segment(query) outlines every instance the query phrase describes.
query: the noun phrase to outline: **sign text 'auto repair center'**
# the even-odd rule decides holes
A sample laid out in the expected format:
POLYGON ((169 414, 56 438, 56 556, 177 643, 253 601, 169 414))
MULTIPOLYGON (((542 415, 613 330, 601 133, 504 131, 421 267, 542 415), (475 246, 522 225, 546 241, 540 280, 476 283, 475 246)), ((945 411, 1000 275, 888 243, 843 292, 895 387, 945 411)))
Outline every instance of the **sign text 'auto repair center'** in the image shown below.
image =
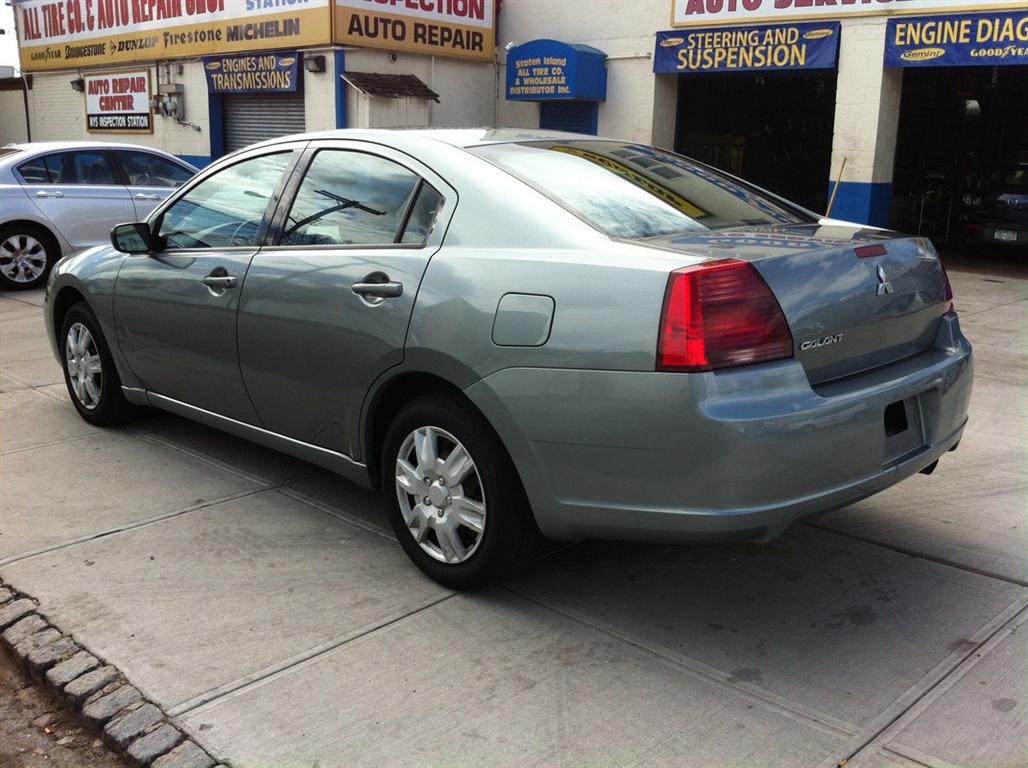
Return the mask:
POLYGON ((669 147, 750 179, 816 210, 824 210, 838 180, 833 216, 946 236, 963 190, 1011 155, 1028 151, 1028 0, 635 0, 631 3, 520 0, 138 0, 17 0, 15 7, 23 72, 32 73, 28 118, 34 140, 133 135, 132 140, 157 146, 201 164, 255 140, 299 131, 349 127, 504 125, 557 128, 599 134, 669 147))

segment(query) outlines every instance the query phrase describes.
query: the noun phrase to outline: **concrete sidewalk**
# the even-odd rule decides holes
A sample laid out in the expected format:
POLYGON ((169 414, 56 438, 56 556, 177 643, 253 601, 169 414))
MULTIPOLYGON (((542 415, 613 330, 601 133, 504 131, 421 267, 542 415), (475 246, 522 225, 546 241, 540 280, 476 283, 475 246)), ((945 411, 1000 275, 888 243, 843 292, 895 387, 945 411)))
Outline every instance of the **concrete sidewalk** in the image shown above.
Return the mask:
POLYGON ((215 757, 237 768, 300 766, 834 766, 844 759, 857 768, 1024 768, 1028 763, 1028 432, 1027 270, 951 269, 963 326, 977 349, 977 375, 970 427, 958 453, 945 456, 933 477, 919 476, 860 504, 797 526, 773 544, 697 548, 587 543, 558 550, 509 585, 458 596, 421 577, 392 540, 377 497, 316 468, 168 415, 152 412, 124 431, 96 430, 76 417, 44 336, 39 293, 0 295, 0 578, 40 601, 40 612, 121 671, 215 757))

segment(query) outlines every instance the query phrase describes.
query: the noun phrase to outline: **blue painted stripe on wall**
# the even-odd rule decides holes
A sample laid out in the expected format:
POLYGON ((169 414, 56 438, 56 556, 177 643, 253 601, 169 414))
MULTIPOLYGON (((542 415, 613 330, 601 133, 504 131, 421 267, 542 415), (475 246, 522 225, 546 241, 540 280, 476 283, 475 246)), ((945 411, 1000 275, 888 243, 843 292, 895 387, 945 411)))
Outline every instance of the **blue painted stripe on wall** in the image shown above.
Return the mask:
MULTIPOLYGON (((840 185, 831 214, 832 218, 883 227, 890 227, 892 202, 892 183, 869 183, 844 181, 840 185)), ((835 186, 835 181, 829 181, 829 197, 835 186)))
POLYGON ((220 94, 208 93, 208 103, 210 134, 210 154, 212 158, 219 158, 225 154, 224 123, 224 116, 223 101, 220 94))
POLYGON ((191 155, 180 155, 182 154, 176 156, 200 169, 202 169, 211 163, 213 159, 209 156, 191 155))
POLYGON ((348 128, 347 122, 348 120, 347 111, 346 84, 341 77, 345 70, 345 51, 337 50, 335 53, 335 67, 334 71, 335 81, 335 122, 336 128, 348 128))

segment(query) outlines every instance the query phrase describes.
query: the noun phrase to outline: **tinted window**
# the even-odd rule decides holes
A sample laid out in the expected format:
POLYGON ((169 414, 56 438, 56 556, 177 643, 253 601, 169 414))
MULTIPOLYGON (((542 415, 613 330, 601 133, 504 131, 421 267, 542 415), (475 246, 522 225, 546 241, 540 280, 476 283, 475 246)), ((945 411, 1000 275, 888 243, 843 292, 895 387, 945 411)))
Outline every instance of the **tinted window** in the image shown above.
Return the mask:
POLYGON ((118 151, 117 154, 125 170, 129 186, 178 187, 194 175, 190 170, 167 159, 151 153, 126 151, 118 151))
POLYGON ((428 183, 423 183, 409 217, 401 239, 402 244, 420 244, 425 242, 431 232, 435 219, 443 201, 442 196, 432 187, 428 183))
POLYGON ((18 172, 26 183, 35 184, 43 184, 52 183, 56 180, 57 174, 55 169, 51 174, 49 165, 53 165, 56 170, 57 165, 55 156, 41 156, 32 159, 18 166, 18 172), (53 162, 48 164, 48 158, 54 158, 53 162))
POLYGON ((297 193, 285 226, 281 243, 292 245, 378 245, 394 243, 419 182, 419 176, 398 164, 383 158, 359 152, 324 149, 315 156, 297 193))
POLYGON ((739 182, 681 156, 648 146, 589 140, 500 144, 476 148, 472 151, 521 178, 612 237, 640 238, 684 232, 809 221, 802 213, 785 206, 755 188, 739 182))
POLYGON ((115 185, 115 181, 109 160, 103 151, 88 151, 66 152, 46 156, 45 160, 51 184, 115 185))
POLYGON ((191 189, 163 214, 159 235, 165 239, 165 248, 218 248, 256 246, 261 223, 270 199, 291 159, 292 152, 283 152, 242 161, 215 173, 191 189))

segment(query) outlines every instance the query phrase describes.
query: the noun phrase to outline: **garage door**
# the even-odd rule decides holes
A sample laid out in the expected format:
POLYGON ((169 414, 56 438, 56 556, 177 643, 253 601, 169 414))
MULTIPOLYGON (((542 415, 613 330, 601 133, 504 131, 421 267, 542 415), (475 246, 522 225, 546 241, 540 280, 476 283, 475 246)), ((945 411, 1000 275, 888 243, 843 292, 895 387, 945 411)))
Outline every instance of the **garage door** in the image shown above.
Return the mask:
POLYGON ((226 151, 231 152, 264 140, 306 131, 304 97, 302 93, 280 93, 276 94, 227 94, 223 96, 223 113, 226 151))
POLYGON ((598 103, 589 101, 559 101, 547 102, 540 102, 540 129, 555 130, 596 135, 598 118, 598 103))

